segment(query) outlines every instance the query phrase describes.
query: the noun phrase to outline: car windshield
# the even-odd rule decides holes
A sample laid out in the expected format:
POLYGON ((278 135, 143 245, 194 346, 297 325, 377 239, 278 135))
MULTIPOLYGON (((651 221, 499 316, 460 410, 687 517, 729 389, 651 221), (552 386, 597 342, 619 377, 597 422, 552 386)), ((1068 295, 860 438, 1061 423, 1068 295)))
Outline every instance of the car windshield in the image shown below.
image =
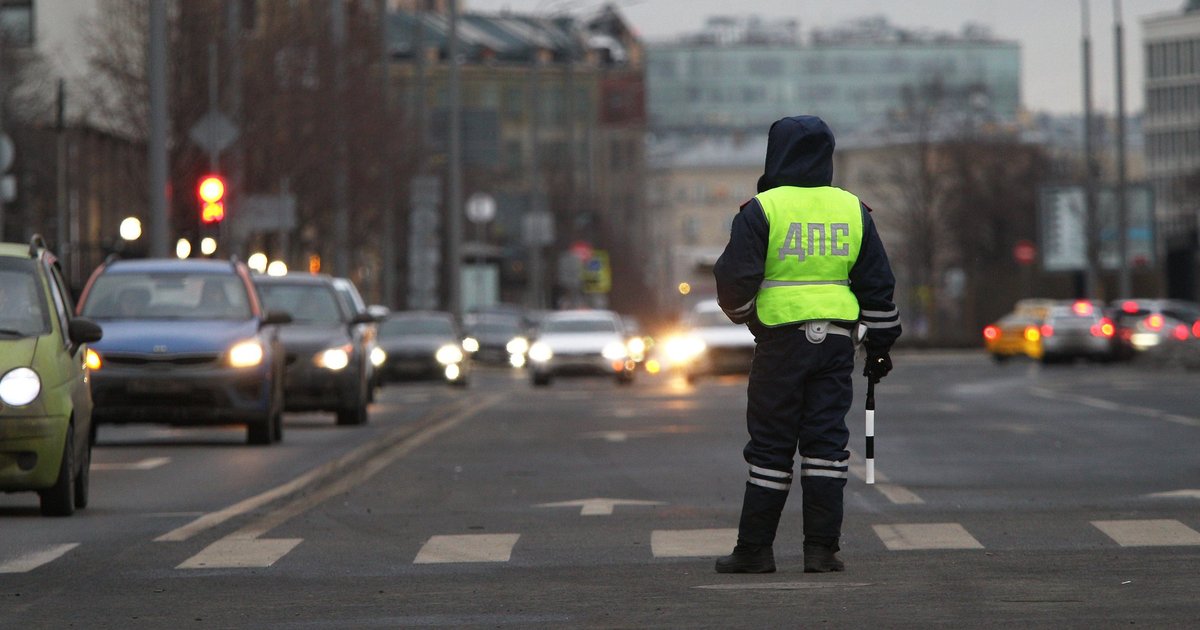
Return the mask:
POLYGON ((710 310, 712 311, 700 311, 692 313, 690 320, 692 326, 697 327, 713 327, 731 325, 735 325, 720 311, 710 310))
POLYGON ((338 297, 330 287, 324 284, 312 283, 271 283, 258 283, 258 289, 267 310, 288 312, 292 317, 293 322, 331 324, 345 321, 338 297))
POLYGON ((618 329, 614 321, 610 319, 590 318, 567 318, 562 319, 549 319, 542 324, 542 332, 547 333, 616 333, 618 329))
POLYGON ((488 335, 515 335, 520 332, 520 328, 518 324, 514 322, 498 321, 484 321, 473 324, 470 328, 471 334, 488 335))
POLYGON ((440 336, 453 337, 455 334, 452 322, 448 318, 428 317, 400 317, 387 319, 379 328, 379 335, 391 337, 402 336, 440 336))
POLYGON ((241 278, 232 274, 172 272, 154 273, 106 273, 99 276, 89 290, 82 314, 97 319, 196 319, 241 320, 250 319, 252 313, 245 286, 241 278))
POLYGON ((17 336, 24 337, 39 336, 50 332, 50 321, 44 293, 40 291, 33 260, 9 258, 0 258, 0 337, 8 337, 17 336))

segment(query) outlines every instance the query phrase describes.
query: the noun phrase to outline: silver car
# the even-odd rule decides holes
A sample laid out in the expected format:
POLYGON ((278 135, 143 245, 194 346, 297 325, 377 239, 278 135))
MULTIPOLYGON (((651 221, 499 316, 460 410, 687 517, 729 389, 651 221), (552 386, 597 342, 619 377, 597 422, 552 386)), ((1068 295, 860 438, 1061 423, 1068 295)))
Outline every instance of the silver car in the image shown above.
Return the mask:
POLYGON ((604 310, 552 312, 542 319, 533 341, 528 350, 528 366, 533 384, 537 386, 548 386, 554 377, 570 375, 602 375, 615 377, 618 383, 627 384, 633 381, 635 363, 630 357, 623 333, 624 327, 619 316, 615 312, 604 310))

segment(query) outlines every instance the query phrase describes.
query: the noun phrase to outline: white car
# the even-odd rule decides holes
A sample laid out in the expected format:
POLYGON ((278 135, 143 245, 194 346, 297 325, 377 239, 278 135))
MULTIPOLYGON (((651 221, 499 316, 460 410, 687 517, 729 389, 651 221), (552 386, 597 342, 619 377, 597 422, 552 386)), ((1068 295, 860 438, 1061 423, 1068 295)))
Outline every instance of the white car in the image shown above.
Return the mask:
POLYGON ((619 384, 632 383, 635 366, 625 342, 623 323, 615 312, 603 310, 552 312, 542 319, 527 353, 527 364, 533 384, 537 386, 549 385, 554 377, 566 375, 601 375, 614 376, 619 384))
POLYGON ((745 325, 732 323, 722 311, 715 301, 706 301, 696 305, 683 321, 684 328, 680 334, 665 340, 664 351, 669 365, 682 372, 689 383, 702 376, 709 375, 740 374, 748 376, 755 349, 755 341, 752 334, 745 325))

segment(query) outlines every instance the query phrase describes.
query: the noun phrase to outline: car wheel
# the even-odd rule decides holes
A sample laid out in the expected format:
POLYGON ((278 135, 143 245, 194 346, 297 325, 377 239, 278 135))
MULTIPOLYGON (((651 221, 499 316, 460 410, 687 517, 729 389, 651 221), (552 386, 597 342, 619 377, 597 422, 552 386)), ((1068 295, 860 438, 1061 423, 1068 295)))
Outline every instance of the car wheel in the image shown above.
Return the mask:
POLYGON ((999 354, 991 354, 992 358, 995 363, 1001 364, 1007 361, 1009 357, 1007 355, 999 354))
POLYGON ((90 470, 90 463, 92 452, 92 447, 90 443, 85 448, 83 461, 81 463, 77 474, 75 478, 74 501, 74 506, 78 509, 82 509, 87 507, 89 500, 90 470))
POLYGON ((258 421, 247 424, 247 444, 254 445, 268 445, 272 443, 275 431, 274 428, 274 411, 272 410, 266 417, 258 421))
POLYGON ((360 390, 356 402, 352 406, 339 409, 336 413, 336 424, 342 426, 349 426, 366 424, 368 420, 367 400, 368 396, 366 391, 367 387, 365 383, 360 385, 360 390))
POLYGON ((69 516, 74 513, 75 505, 75 491, 74 474, 75 470, 73 442, 74 438, 74 428, 72 424, 68 429, 57 480, 53 486, 48 489, 39 491, 41 513, 46 516, 69 516))
POLYGON ((617 374, 616 381, 618 385, 626 386, 631 385, 634 381, 634 376, 632 372, 625 372, 617 374))
POLYGON ((542 374, 534 373, 532 377, 532 384, 535 386, 549 386, 551 383, 551 377, 546 374, 542 374))

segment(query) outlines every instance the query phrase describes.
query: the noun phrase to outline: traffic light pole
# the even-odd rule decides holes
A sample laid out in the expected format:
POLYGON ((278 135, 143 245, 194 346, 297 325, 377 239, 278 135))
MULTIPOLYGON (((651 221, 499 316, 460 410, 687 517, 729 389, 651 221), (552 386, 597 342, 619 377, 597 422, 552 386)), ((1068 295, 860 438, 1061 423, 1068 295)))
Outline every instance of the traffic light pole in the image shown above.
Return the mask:
POLYGON ((166 11, 166 0, 149 0, 148 64, 147 69, 150 119, 148 145, 148 188, 150 228, 150 256, 164 258, 169 256, 169 235, 167 193, 167 155, 166 138, 167 134, 166 11))

